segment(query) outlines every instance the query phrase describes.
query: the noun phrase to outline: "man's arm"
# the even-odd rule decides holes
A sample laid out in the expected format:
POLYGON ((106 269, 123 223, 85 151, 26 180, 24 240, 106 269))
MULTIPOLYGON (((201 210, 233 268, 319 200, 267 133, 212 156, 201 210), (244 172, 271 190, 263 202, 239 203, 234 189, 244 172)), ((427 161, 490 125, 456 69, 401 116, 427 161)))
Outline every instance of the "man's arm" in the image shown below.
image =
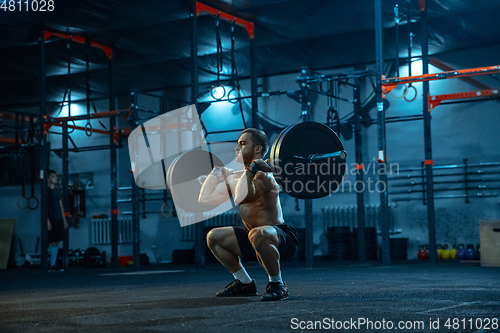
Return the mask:
POLYGON ((262 171, 257 171, 255 175, 248 170, 246 170, 243 176, 239 179, 235 189, 235 204, 245 204, 256 200, 265 193, 272 190, 275 186, 272 178, 269 174, 262 171))
POLYGON ((59 201, 60 204, 62 216, 63 217, 64 229, 67 229, 68 227, 68 225, 65 214, 62 202, 62 200, 59 201))
MULTIPOLYGON (((229 186, 225 183, 229 183, 231 176, 227 176, 227 182, 224 176, 224 180, 220 181, 218 177, 211 172, 205 179, 202 186, 198 200, 199 203, 203 205, 218 205, 223 203, 227 201, 232 195, 229 186)), ((225 175, 230 172, 226 168, 226 171, 223 171, 225 175)))

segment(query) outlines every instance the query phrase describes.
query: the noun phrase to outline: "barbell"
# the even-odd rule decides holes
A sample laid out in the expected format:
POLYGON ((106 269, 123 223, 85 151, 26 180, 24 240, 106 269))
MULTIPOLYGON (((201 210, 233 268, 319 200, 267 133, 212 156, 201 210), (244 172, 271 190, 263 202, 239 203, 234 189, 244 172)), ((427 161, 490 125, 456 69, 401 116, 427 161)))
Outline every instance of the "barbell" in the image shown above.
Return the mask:
MULTIPOLYGON (((329 127, 317 122, 303 122, 285 128, 271 146, 269 163, 275 179, 284 192, 295 198, 302 199, 315 199, 324 197, 330 194, 338 187, 342 180, 346 169, 346 160, 347 154, 337 134, 329 127)), ((218 206, 198 204, 198 196, 202 186, 196 179, 201 175, 208 175, 215 165, 221 167, 225 165, 214 153, 204 150, 192 150, 177 157, 170 165, 166 174, 166 179, 173 199, 176 205, 188 212, 205 212, 213 209, 218 206)))

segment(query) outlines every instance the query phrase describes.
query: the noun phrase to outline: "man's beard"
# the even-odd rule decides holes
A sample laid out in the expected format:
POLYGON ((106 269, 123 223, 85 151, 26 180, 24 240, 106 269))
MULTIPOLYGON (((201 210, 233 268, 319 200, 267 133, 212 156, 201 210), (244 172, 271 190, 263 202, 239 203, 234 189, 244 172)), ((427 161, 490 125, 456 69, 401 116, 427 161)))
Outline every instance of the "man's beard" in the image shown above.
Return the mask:
POLYGON ((243 157, 241 153, 237 153, 235 157, 236 162, 243 164, 244 164, 244 162, 243 157))

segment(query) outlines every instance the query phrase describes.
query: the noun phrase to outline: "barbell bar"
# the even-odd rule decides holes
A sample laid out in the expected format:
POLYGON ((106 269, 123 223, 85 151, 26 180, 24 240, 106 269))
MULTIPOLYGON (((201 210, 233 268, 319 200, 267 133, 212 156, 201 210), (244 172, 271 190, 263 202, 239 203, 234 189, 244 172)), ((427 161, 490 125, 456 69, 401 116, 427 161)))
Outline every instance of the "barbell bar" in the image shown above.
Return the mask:
MULTIPOLYGON (((315 199, 324 197, 330 194, 339 186, 345 173, 347 154, 337 134, 328 126, 315 122, 304 122, 285 128, 278 136, 270 149, 270 166, 275 179, 283 191, 295 198, 304 199, 315 199)), ((224 167, 223 162, 213 153, 203 150, 192 150, 176 158, 169 166, 166 177, 169 188, 176 205, 188 212, 203 212, 211 210, 217 207, 212 205, 202 205, 198 203, 198 196, 202 186, 196 179, 201 175, 206 175, 211 172, 214 166, 224 167)))

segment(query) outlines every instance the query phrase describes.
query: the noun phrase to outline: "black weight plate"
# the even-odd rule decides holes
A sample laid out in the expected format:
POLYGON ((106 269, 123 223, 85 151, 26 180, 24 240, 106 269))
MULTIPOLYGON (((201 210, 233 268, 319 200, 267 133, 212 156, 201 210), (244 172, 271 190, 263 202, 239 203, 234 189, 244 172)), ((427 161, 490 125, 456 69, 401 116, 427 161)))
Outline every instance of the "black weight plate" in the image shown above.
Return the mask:
MULTIPOLYGON (((280 187, 284 180, 282 177, 284 175, 280 172, 275 172, 275 170, 277 171, 281 170, 284 163, 282 160, 281 162, 278 156, 279 156, 279 152, 283 141, 282 140, 291 128, 292 129, 292 128, 297 125, 291 125, 283 130, 280 134, 278 138, 273 146, 275 146, 273 157, 271 157, 271 161, 274 161, 273 173, 280 187)), ((296 193, 292 194, 288 193, 289 194, 296 198, 301 199, 305 199, 305 197, 302 197, 300 193, 296 193)))
POLYGON ((304 122, 293 126, 286 128, 273 145, 271 160, 271 166, 276 179, 280 185, 284 192, 296 198, 303 199, 314 199, 323 197, 328 195, 335 190, 342 180, 346 167, 346 161, 339 162, 333 159, 329 159, 321 163, 312 163, 297 169, 293 168, 302 165, 304 162, 294 157, 297 156, 308 157, 313 154, 325 154, 334 152, 344 150, 342 143, 334 131, 322 124, 314 122, 304 122))
POLYGON ((186 212, 198 213, 213 210, 219 205, 202 205, 198 203, 198 199, 202 185, 196 179, 202 175, 208 175, 212 170, 214 166, 224 166, 223 162, 214 154, 203 150, 192 150, 176 158, 170 165, 167 172, 167 182, 173 199, 175 204, 186 212))
MULTIPOLYGON (((282 177, 282 172, 281 172, 284 162, 279 159, 279 152, 281 148, 282 139, 288 132, 292 128, 297 125, 291 125, 282 130, 282 132, 278 136, 273 145, 271 150, 270 161, 270 165, 273 171, 274 176, 280 187, 284 190, 282 185, 284 180, 282 177)), ((300 199, 305 199, 298 193, 291 193, 284 191, 294 197, 300 199)))
MULTIPOLYGON (((274 158, 276 155, 276 149, 278 149, 280 141, 283 136, 287 131, 287 130, 293 126, 293 125, 287 127, 280 132, 277 139, 274 142, 271 148, 270 159, 270 163, 269 163, 272 169, 274 170, 278 167, 279 168, 277 164, 278 160, 274 158)), ((280 184, 280 181, 281 177, 279 173, 273 172, 275 178, 278 184, 280 184)))
MULTIPOLYGON (((292 125, 286 128, 280 133, 279 138, 276 142, 276 145, 274 153, 275 159, 271 159, 275 161, 275 165, 277 165, 277 171, 282 170, 288 161, 281 161, 279 158, 279 153, 283 143, 283 139, 289 131, 299 124, 295 124, 297 125, 292 125)), ((308 197, 304 195, 301 191, 294 191, 292 186, 291 192, 284 191, 294 197, 300 199, 308 199, 308 197)), ((274 172, 279 175, 274 177, 277 178, 277 182, 281 185, 281 184, 285 184, 290 180, 287 178, 283 178, 283 172, 274 172)), ((299 183, 294 183, 297 184, 299 183)))
POLYGON ((101 259, 101 253, 98 249, 94 247, 90 247, 84 252, 83 261, 85 267, 92 267, 100 263, 101 259))
MULTIPOLYGON (((273 171, 274 176, 278 184, 282 187, 282 183, 283 181, 281 172, 278 172, 281 170, 280 163, 283 164, 278 158, 279 154, 280 146, 281 148, 282 139, 291 128, 296 125, 291 125, 282 130, 277 139, 274 143, 272 147, 270 158, 270 165, 273 171)), ((303 199, 299 193, 295 193, 294 197, 299 199, 303 199)))

